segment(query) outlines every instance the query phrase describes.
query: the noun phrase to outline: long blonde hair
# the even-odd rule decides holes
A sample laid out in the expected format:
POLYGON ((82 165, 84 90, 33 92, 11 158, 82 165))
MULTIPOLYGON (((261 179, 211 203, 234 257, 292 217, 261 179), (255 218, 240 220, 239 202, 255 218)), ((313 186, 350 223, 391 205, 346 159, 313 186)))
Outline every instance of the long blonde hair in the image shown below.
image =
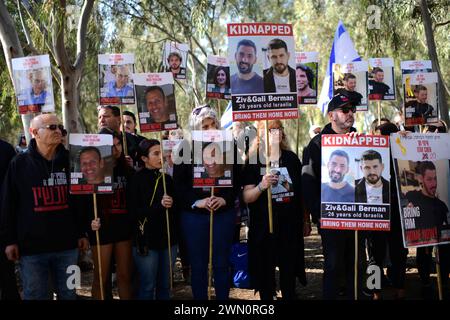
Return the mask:
MULTIPOLYGON (((257 135, 249 149, 248 156, 247 154, 247 159, 256 155, 258 151, 265 153, 265 147, 264 143, 265 137, 265 121, 257 121, 256 126, 257 131, 257 135)), ((268 129, 277 128, 281 129, 282 138, 279 146, 281 150, 290 150, 287 140, 283 125, 281 120, 268 120, 268 129)), ((269 146, 270 149, 270 143, 269 146)))

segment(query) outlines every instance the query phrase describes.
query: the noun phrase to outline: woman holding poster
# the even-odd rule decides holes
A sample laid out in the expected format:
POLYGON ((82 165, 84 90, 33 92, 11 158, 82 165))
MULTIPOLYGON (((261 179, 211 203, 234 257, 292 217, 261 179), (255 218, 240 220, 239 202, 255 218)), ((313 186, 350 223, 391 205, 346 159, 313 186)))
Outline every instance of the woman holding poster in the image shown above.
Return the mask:
MULTIPOLYGON (((131 275, 132 271, 132 261, 131 238, 132 229, 131 220, 128 213, 126 205, 126 186, 132 170, 127 164, 123 151, 122 142, 118 134, 107 128, 103 128, 99 133, 113 135, 112 159, 113 165, 113 194, 101 194, 97 195, 97 203, 98 219, 91 221, 91 226, 92 232, 89 233, 89 238, 91 245, 97 244, 96 240, 95 231, 99 230, 103 288, 108 288, 107 281, 109 279, 111 262, 113 254, 117 265, 116 270, 119 295, 120 299, 132 299, 131 275)), ((100 299, 100 283, 98 272, 95 271, 92 289, 92 296, 96 299, 100 299)), ((98 271, 97 246, 93 246, 94 268, 98 271)), ((86 211, 91 219, 93 210, 92 207, 86 211)))
POLYGON ((304 244, 302 231, 304 226, 304 212, 301 194, 301 175, 302 165, 297 155, 288 149, 288 145, 282 124, 280 120, 269 121, 269 151, 272 170, 268 174, 262 175, 265 170, 265 164, 256 161, 256 157, 260 158, 264 153, 265 137, 264 122, 258 122, 258 136, 250 150, 244 173, 244 201, 249 204, 250 214, 250 220, 248 244, 249 248, 249 269, 251 285, 260 295, 261 300, 273 300, 276 291, 275 269, 278 265, 280 272, 280 286, 283 300, 290 300, 295 299, 296 276, 304 286, 306 282, 304 266, 304 244), (269 228, 267 198, 267 190, 270 186, 272 193, 273 225, 273 234, 269 234, 269 228))
POLYGON ((160 170, 162 166, 161 159, 161 148, 159 140, 145 139, 139 145, 140 155, 145 167, 134 175, 129 185, 129 196, 128 207, 134 223, 134 230, 133 257, 139 276, 139 286, 137 298, 141 300, 170 300, 169 265, 175 263, 176 253, 177 234, 175 230, 175 213, 173 209, 173 180, 168 174, 165 178, 166 182, 167 194, 164 193, 163 180, 160 170), (171 242, 172 261, 169 263, 167 226, 165 210, 169 209, 170 238, 171 242))
MULTIPOLYGON (((209 231, 210 223, 210 210, 214 210, 213 229, 213 271, 216 300, 228 300, 230 283, 229 260, 234 232, 235 218, 234 202, 237 194, 235 189, 238 184, 234 181, 234 188, 214 188, 214 195, 212 196, 210 187, 198 188, 193 188, 193 165, 184 163, 174 166, 174 175, 176 198, 176 202, 181 211, 181 227, 182 237, 186 245, 188 257, 191 264, 191 283, 194 300, 205 300, 209 297, 207 292, 208 284, 209 231)), ((204 105, 194 109, 190 115, 190 124, 191 130, 217 130, 221 127, 216 113, 209 105, 204 105)))

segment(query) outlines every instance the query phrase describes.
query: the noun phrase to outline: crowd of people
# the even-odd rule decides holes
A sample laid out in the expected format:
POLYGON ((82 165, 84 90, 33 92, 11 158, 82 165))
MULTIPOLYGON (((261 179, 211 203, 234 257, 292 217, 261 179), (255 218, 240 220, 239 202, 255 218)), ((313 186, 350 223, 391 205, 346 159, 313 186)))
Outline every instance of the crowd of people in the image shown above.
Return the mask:
MULTIPOLYGON (((54 291, 59 299, 76 299, 75 289, 67 286, 67 267, 77 264, 79 253, 91 247, 94 266, 92 293, 94 299, 111 298, 111 274, 115 269, 119 299, 171 299, 170 272, 177 256, 181 257, 186 278, 189 272, 193 298, 200 301, 208 299, 208 269, 211 210, 214 215, 212 244, 213 248, 212 267, 216 300, 229 299, 231 279, 230 254, 239 222, 237 212, 241 206, 248 208, 250 217, 248 237, 248 268, 250 284, 262 300, 273 300, 279 286, 282 300, 296 300, 296 282, 306 285, 304 237, 311 235, 311 222, 317 224, 323 247, 323 299, 336 299, 340 290, 340 278, 344 279, 347 299, 354 299, 354 272, 355 238, 353 232, 320 228, 321 194, 329 192, 331 199, 346 188, 341 179, 349 162, 344 153, 332 154, 328 160, 321 157, 321 135, 326 134, 358 134, 354 126, 356 102, 344 94, 337 94, 328 105, 328 123, 322 130, 312 127, 310 143, 304 148, 302 159, 290 149, 282 120, 269 120, 267 137, 264 122, 258 122, 254 139, 247 139, 243 151, 237 140, 243 138, 236 134, 236 160, 242 150, 245 164, 233 163, 233 186, 229 188, 193 188, 193 162, 178 164, 162 153, 161 141, 137 136, 135 115, 127 111, 121 119, 119 107, 103 106, 98 109, 98 133, 112 135, 113 194, 98 194, 94 203, 91 196, 69 194, 70 174, 69 154, 62 142, 66 132, 55 114, 42 114, 35 117, 30 124, 31 140, 26 150, 16 154, 12 146, 0 140, 1 219, 0 224, 1 246, 1 291, 3 299, 19 299, 14 270, 14 262, 18 263, 23 289, 22 298, 26 300, 51 299, 54 291), (322 186, 322 161, 329 161, 330 185, 322 186), (271 201, 273 220, 269 220, 268 201, 271 201), (272 170, 266 170, 265 158, 269 159, 272 170), (99 217, 94 220, 94 204, 99 217), (279 285, 276 276, 277 267, 279 271, 279 285), (121 133, 122 120, 126 131, 121 133)), ((408 250, 403 247, 395 174, 391 171, 391 180, 372 181, 374 186, 390 184, 390 193, 382 195, 391 199, 391 231, 363 232, 358 243, 361 258, 368 254, 368 264, 384 268, 387 255, 390 261, 388 275, 399 299, 405 299, 406 263, 408 250)), ((190 130, 220 130, 220 121, 215 110, 207 104, 195 108, 190 115, 190 130)), ((416 254, 424 297, 430 297, 432 260, 430 248, 421 248, 416 254)), ((440 260, 444 290, 448 297, 448 280, 450 260, 449 245, 440 245, 440 260)), ((385 118, 382 125, 374 125, 373 133, 387 135, 399 131, 396 125, 385 118)), ((363 277, 367 259, 359 259, 358 281, 361 294, 364 288, 363 277)), ((444 122, 426 128, 430 132, 447 132, 444 122)), ((383 288, 368 292, 373 299, 383 298, 383 288)), ((239 44, 236 56, 240 57, 240 50, 252 49, 252 42, 239 44)), ((284 52, 282 44, 275 43, 271 53, 284 52)), ((364 160, 370 163, 382 160, 369 153, 364 160)), ((171 131, 166 138, 177 137, 177 131, 171 131)), ((183 158, 192 159, 193 155, 184 154, 183 158)))

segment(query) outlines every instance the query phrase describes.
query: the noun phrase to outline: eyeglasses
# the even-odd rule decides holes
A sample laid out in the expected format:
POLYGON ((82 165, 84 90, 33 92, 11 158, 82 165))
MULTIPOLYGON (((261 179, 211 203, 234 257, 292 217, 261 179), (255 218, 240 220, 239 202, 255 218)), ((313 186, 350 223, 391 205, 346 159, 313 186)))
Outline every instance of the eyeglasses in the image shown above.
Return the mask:
POLYGON ((427 129, 429 129, 426 131, 431 132, 435 132, 437 129, 437 132, 442 133, 446 133, 446 128, 443 126, 441 126, 429 125, 427 129))
POLYGON ((40 128, 44 129, 48 129, 52 131, 56 131, 54 130, 59 129, 62 133, 65 132, 66 132, 67 135, 67 131, 65 130, 63 125, 61 124, 55 125, 57 124, 49 124, 51 125, 47 125, 43 127, 40 128))
POLYGON ((208 105, 204 105, 202 106, 197 108, 192 111, 192 114, 197 115, 199 115, 202 109, 205 108, 210 108, 210 106, 208 105))
POLYGON ((353 114, 354 113, 356 112, 356 107, 354 106, 350 107, 345 107, 339 108, 342 112, 342 113, 346 114, 350 112, 351 110, 353 114))

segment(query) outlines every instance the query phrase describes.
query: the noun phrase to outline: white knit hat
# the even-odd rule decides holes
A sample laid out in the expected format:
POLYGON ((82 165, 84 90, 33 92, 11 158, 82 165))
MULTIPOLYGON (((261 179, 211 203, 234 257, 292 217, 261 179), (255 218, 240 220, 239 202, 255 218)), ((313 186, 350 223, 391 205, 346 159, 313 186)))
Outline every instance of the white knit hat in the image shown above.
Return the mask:
POLYGON ((217 114, 215 110, 211 108, 211 106, 207 104, 199 106, 198 106, 191 112, 189 124, 191 130, 201 130, 202 126, 202 121, 205 119, 210 118, 214 120, 218 129, 220 128, 220 122, 218 119, 217 114))

